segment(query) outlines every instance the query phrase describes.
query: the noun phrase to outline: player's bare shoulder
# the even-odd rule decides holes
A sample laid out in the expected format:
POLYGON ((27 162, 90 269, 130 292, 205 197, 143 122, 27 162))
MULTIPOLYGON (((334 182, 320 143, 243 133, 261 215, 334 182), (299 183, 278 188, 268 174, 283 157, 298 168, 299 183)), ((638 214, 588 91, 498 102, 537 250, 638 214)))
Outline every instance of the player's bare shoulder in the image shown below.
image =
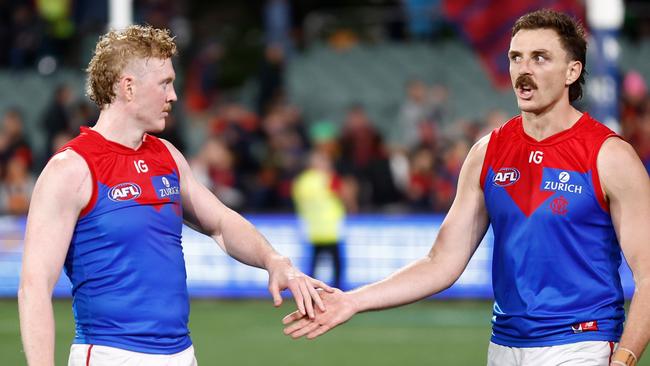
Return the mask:
POLYGON ((480 174, 482 167, 487 151, 488 146, 490 139, 490 135, 485 135, 476 142, 471 148, 465 161, 465 165, 474 172, 476 171, 480 174))
POLYGON ((648 175, 637 154, 629 143, 620 138, 614 137, 610 137, 604 141, 598 153, 596 163, 600 180, 607 197, 614 192, 628 192, 632 189, 637 189, 648 184, 648 175))
POLYGON ((170 142, 164 139, 160 138, 159 139, 168 150, 171 155, 175 161, 177 165, 179 165, 180 168, 180 163, 182 163, 186 161, 186 160, 180 151, 170 142))
POLYGON ((631 145, 622 139, 614 136, 606 139, 602 144, 598 154, 597 160, 598 168, 612 168, 621 167, 621 158, 625 161, 638 160, 638 157, 631 145))
POLYGON ((480 157, 481 163, 485 156, 490 139, 491 135, 489 134, 480 138, 473 146, 470 152, 471 153, 473 152, 479 159, 480 157))
POLYGON ((70 149, 55 154, 49 161, 38 178, 34 191, 35 198, 50 198, 71 203, 76 206, 83 207, 88 203, 91 197, 93 188, 93 176, 84 158, 76 152, 70 149))

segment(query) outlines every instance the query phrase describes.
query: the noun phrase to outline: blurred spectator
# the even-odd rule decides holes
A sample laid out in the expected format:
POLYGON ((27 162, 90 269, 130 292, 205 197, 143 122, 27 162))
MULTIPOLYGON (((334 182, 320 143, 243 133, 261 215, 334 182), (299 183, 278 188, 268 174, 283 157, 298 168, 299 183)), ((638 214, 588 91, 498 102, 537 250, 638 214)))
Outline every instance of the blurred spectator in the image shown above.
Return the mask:
POLYGON ((65 84, 60 84, 55 90, 52 100, 46 110, 42 120, 42 124, 46 132, 47 146, 47 152, 52 151, 52 142, 55 135, 63 131, 70 130, 71 117, 70 114, 70 108, 73 101, 73 93, 71 87, 65 84))
MULTIPOLYGON (((330 161, 334 162, 338 160, 340 156, 340 147, 338 143, 338 131, 337 127, 333 122, 326 120, 321 120, 310 124, 309 131, 309 137, 313 147, 313 151, 317 151, 327 156, 330 161)), ((356 213, 359 211, 358 204, 358 185, 356 179, 351 176, 339 176, 341 184, 338 193, 349 213, 356 213)))
POLYGON ((14 157, 18 156, 22 158, 28 168, 30 169, 33 161, 32 150, 25 137, 23 129, 24 129, 22 113, 17 109, 12 108, 5 113, 2 119, 0 135, 0 169, 6 174, 8 162, 14 157))
POLYGON ((266 46, 264 56, 258 77, 259 87, 259 92, 257 98, 257 112, 261 115, 265 114, 268 110, 270 105, 278 101, 280 97, 284 94, 284 82, 285 52, 280 44, 271 44, 266 46))
POLYGON ((257 152, 261 143, 261 133, 259 129, 259 117, 242 105, 234 102, 228 102, 218 108, 216 114, 209 122, 209 127, 211 135, 220 137, 226 144, 233 153, 236 158, 238 171, 245 175, 250 174, 254 174, 258 169, 261 158, 257 152))
POLYGON ((438 212, 447 212, 455 196, 459 176, 463 161, 467 155, 471 146, 468 142, 463 139, 459 139, 451 142, 448 147, 443 150, 442 164, 438 172, 438 179, 436 180, 435 195, 436 196, 434 209, 438 212))
POLYGON ((135 7, 134 16, 138 23, 145 23, 153 26, 157 28, 168 28, 174 13, 174 2, 170 0, 140 0, 134 2, 135 7))
POLYGON ((303 157, 308 150, 308 143, 299 112, 292 105, 278 104, 273 107, 262 123, 262 131, 265 138, 266 144, 262 161, 262 171, 258 180, 260 184, 255 188, 256 206, 271 208, 291 208, 291 182, 300 171, 303 157))
POLYGON ((626 73, 622 84, 620 125, 621 123, 621 134, 636 150, 649 173, 650 173, 650 97, 648 94, 647 84, 644 78, 639 72, 633 70, 626 73))
POLYGON ((234 209, 239 209, 244 206, 245 200, 244 195, 238 188, 237 176, 234 167, 234 158, 232 153, 221 139, 213 137, 205 142, 199 153, 191 162, 191 167, 198 180, 207 187, 227 206, 234 209))
POLYGON ((59 132, 53 136, 52 141, 50 141, 51 148, 49 156, 53 155, 57 152, 66 144, 76 136, 76 134, 73 134, 67 130, 59 132))
POLYGON ((622 135, 628 140, 633 140, 636 132, 637 122, 643 113, 648 95, 646 82, 641 74, 634 70, 626 73, 623 79, 621 91, 621 112, 620 119, 622 135))
POLYGON ((397 188, 392 175, 388 153, 382 137, 378 131, 372 124, 364 108, 360 105, 353 105, 348 111, 343 124, 343 128, 340 138, 341 154, 338 164, 341 174, 347 178, 354 178, 359 186, 359 205, 362 209, 371 207, 386 208, 400 199, 400 194, 397 188))
POLYGON ((427 120, 432 114, 432 105, 428 87, 421 79, 415 79, 408 82, 406 88, 406 98, 401 104, 394 131, 394 135, 395 143, 406 150, 410 150, 414 148, 419 141, 419 125, 427 120))
POLYGON ((8 66, 10 58, 10 46, 12 43, 12 21, 13 11, 11 2, 7 0, 0 0, 0 67, 8 66))
POLYGON ((313 253, 307 274, 314 276, 317 262, 324 255, 332 256, 334 280, 332 286, 341 288, 341 254, 340 250, 342 234, 342 228, 345 217, 345 209, 341 197, 342 181, 334 172, 331 159, 326 153, 316 150, 309 155, 308 167, 293 182, 292 194, 297 213, 306 229, 308 239, 313 248, 313 253))
POLYGON ((331 160, 336 160, 340 153, 340 149, 337 142, 338 132, 338 128, 334 122, 327 120, 318 120, 310 124, 308 133, 310 142, 320 151, 324 152, 331 160))
POLYGON ((491 133, 495 129, 499 127, 509 120, 510 117, 504 110, 496 108, 489 111, 485 119, 485 122, 481 129, 477 134, 475 138, 469 140, 474 142, 483 137, 491 133))
POLYGON ((93 125, 98 120, 99 111, 95 104, 89 103, 86 99, 77 101, 72 107, 72 110, 69 125, 69 130, 75 137, 79 132, 79 128, 82 126, 89 126, 93 125))
POLYGON ((328 38, 328 43, 331 48, 337 51, 343 52, 352 48, 356 46, 359 42, 359 37, 357 33, 349 29, 342 28, 334 31, 328 38))
POLYGON ((220 61, 223 55, 223 51, 222 46, 217 42, 211 41, 198 51, 198 55, 193 58, 186 72, 187 76, 184 102, 189 112, 202 112, 207 110, 215 104, 219 95, 219 83, 220 61))
POLYGON ((36 10, 41 19, 46 22, 47 38, 43 45, 43 53, 53 56, 60 62, 68 61, 66 58, 72 45, 75 30, 72 18, 72 0, 36 0, 36 10))
POLYGON ((166 117, 165 129, 161 132, 155 135, 166 140, 170 142, 181 151, 185 151, 186 145, 183 136, 181 123, 178 119, 179 113, 176 109, 166 117))
POLYGON ((5 174, 0 184, 0 211, 2 214, 23 215, 27 213, 31 196, 35 181, 33 176, 29 170, 30 163, 28 157, 22 154, 13 154, 7 162, 5 174))
POLYGON ((10 52, 10 63, 11 67, 18 69, 29 67, 35 65, 41 46, 43 31, 42 23, 36 15, 33 8, 27 3, 20 3, 13 9, 12 20, 12 29, 13 37, 10 52))
POLYGON ((441 13, 441 0, 403 0, 402 4, 406 11, 407 18, 408 32, 413 39, 419 39, 423 40, 430 39, 436 31, 440 28, 442 20, 441 13))
POLYGON ((634 146, 649 174, 650 174, 650 112, 646 112, 639 120, 639 124, 635 141, 634 142, 634 146))
POLYGON ((406 92, 407 90, 406 98, 401 104, 394 133, 395 143, 408 151, 412 151, 416 147, 423 144, 428 145, 435 145, 435 141, 442 132, 449 133, 449 129, 459 128, 454 124, 446 125, 448 122, 448 104, 449 92, 445 85, 439 84, 429 87, 421 80, 417 79, 412 79, 407 85, 406 92))
POLYGON ((291 27, 291 3, 287 0, 266 0, 264 11, 265 35, 267 45, 278 45, 282 50, 285 55, 289 55, 292 50, 291 27))
POLYGON ((431 210, 433 206, 432 201, 434 195, 435 181, 435 162, 436 158, 434 154, 434 150, 426 148, 418 148, 413 154, 410 163, 410 171, 409 184, 406 195, 410 208, 417 211, 427 211, 431 210))
POLYGON ((447 86, 443 84, 436 84, 431 87, 430 91, 430 95, 431 111, 428 119, 431 123, 435 123, 439 125, 445 125, 450 123, 449 109, 449 90, 447 86))

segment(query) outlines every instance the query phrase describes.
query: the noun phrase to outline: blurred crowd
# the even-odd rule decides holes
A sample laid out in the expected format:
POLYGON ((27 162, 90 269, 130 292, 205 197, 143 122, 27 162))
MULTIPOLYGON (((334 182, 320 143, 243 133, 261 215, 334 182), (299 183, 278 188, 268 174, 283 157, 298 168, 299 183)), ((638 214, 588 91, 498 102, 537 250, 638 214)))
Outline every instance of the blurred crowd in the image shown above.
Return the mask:
MULTIPOLYGON (((330 160, 341 185, 341 196, 349 213, 370 212, 446 212, 453 199, 462 162, 475 141, 503 123, 510 117, 504 111, 494 110, 483 119, 472 121, 460 120, 444 123, 449 95, 444 85, 428 85, 420 80, 412 80, 405 86, 404 99, 399 110, 395 111, 395 130, 401 133, 385 134, 377 128, 361 104, 350 104, 342 121, 305 121, 299 107, 286 100, 280 90, 269 100, 260 99, 265 107, 261 113, 236 101, 219 100, 207 111, 202 112, 203 122, 190 128, 201 128, 204 140, 188 158, 196 176, 230 207, 248 212, 288 212, 293 210, 291 192, 294 179, 306 168, 308 155, 317 150, 330 160)), ((48 156, 35 157, 24 134, 21 110, 11 109, 2 116, 0 138, 0 212, 17 214, 26 212, 35 175, 49 156, 78 133, 79 126, 92 124, 97 115, 96 109, 84 100, 76 100, 68 86, 63 85, 56 89, 49 107, 43 113, 42 128, 47 134, 48 156)), ((650 172, 650 98, 646 82, 640 74, 633 71, 625 76, 622 86, 621 119, 621 135, 635 147, 650 172)), ((186 149, 180 114, 176 113, 169 118, 167 128, 161 135, 182 149, 186 149)))
POLYGON ((621 111, 620 121, 621 125, 621 134, 636 150, 645 166, 647 171, 650 173, 650 95, 648 91, 647 81, 637 71, 629 71, 622 80, 621 111))
MULTIPOLYGON (((453 200, 461 165, 472 144, 511 117, 497 108, 478 120, 454 120, 448 111, 450 98, 455 98, 443 84, 428 84, 419 79, 412 79, 405 85, 401 105, 395 110, 390 131, 381 130, 369 115, 364 105, 351 101, 341 120, 306 120, 300 107, 286 97, 285 72, 293 48, 287 37, 290 32, 287 0, 263 1, 263 22, 266 30, 263 51, 256 60, 256 92, 252 101, 245 103, 224 91, 224 43, 199 23, 192 28, 194 42, 186 48, 187 59, 176 68, 182 82, 177 85, 180 100, 161 135, 185 152, 197 177, 230 207, 247 212, 289 212, 293 210, 292 187, 294 180, 306 167, 308 158, 314 151, 330 160, 336 174, 337 190, 349 213, 378 212, 446 212, 453 200), (188 139, 188 135, 200 136, 200 140, 188 139), (198 128, 198 133, 187 132, 198 128)), ((94 124, 98 110, 69 85, 59 85, 38 121, 46 139, 45 152, 38 157, 25 134, 23 112, 17 107, 8 109, 0 118, 0 213, 22 214, 26 212, 35 177, 50 156, 78 133, 80 126, 94 124)), ((98 2, 65 0, 35 1, 0 0, 0 55, 0 67, 12 69, 35 68, 44 55, 53 55, 58 62, 65 63, 71 43, 81 34, 100 34, 97 24, 105 23, 106 12, 98 12, 98 2)), ((650 99, 646 82, 638 72, 632 71, 623 76, 621 92, 621 133, 635 148, 650 172, 650 99)), ((180 10, 170 0, 135 0, 137 17, 151 24, 173 28, 181 44, 188 33, 180 10)), ((414 21, 408 28, 414 37, 433 31, 414 21)), ((435 3, 439 1, 411 1, 403 4, 435 3)))

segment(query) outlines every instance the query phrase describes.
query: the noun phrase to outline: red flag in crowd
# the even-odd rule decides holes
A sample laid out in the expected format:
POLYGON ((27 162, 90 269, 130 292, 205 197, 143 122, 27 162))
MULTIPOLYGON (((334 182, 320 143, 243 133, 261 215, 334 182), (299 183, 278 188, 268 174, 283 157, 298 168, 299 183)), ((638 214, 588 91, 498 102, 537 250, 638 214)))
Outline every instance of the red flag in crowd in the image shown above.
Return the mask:
POLYGON ((510 86, 507 55, 511 34, 511 29, 514 23, 521 15, 538 9, 547 8, 568 13, 584 22, 584 6, 580 0, 444 0, 443 11, 448 19, 456 25, 461 33, 478 54, 484 66, 490 75, 495 86, 505 88, 510 86))

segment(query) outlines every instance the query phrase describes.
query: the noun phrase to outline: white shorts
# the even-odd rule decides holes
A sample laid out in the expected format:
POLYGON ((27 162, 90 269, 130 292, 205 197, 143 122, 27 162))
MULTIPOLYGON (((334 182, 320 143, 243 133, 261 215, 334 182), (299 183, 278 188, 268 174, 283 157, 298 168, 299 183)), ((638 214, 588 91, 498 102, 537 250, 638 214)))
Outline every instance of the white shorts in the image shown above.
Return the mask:
POLYGON ((569 366, 609 366, 611 357, 616 344, 617 343, 604 341, 587 341, 563 345, 543 347, 537 347, 523 348, 502 346, 491 342, 488 349, 488 366, 554 366, 558 365, 569 366))
POLYGON ((71 347, 68 366, 140 366, 198 366, 194 353, 193 345, 180 352, 169 355, 151 354, 129 351, 113 347, 83 344, 73 344, 71 347))

